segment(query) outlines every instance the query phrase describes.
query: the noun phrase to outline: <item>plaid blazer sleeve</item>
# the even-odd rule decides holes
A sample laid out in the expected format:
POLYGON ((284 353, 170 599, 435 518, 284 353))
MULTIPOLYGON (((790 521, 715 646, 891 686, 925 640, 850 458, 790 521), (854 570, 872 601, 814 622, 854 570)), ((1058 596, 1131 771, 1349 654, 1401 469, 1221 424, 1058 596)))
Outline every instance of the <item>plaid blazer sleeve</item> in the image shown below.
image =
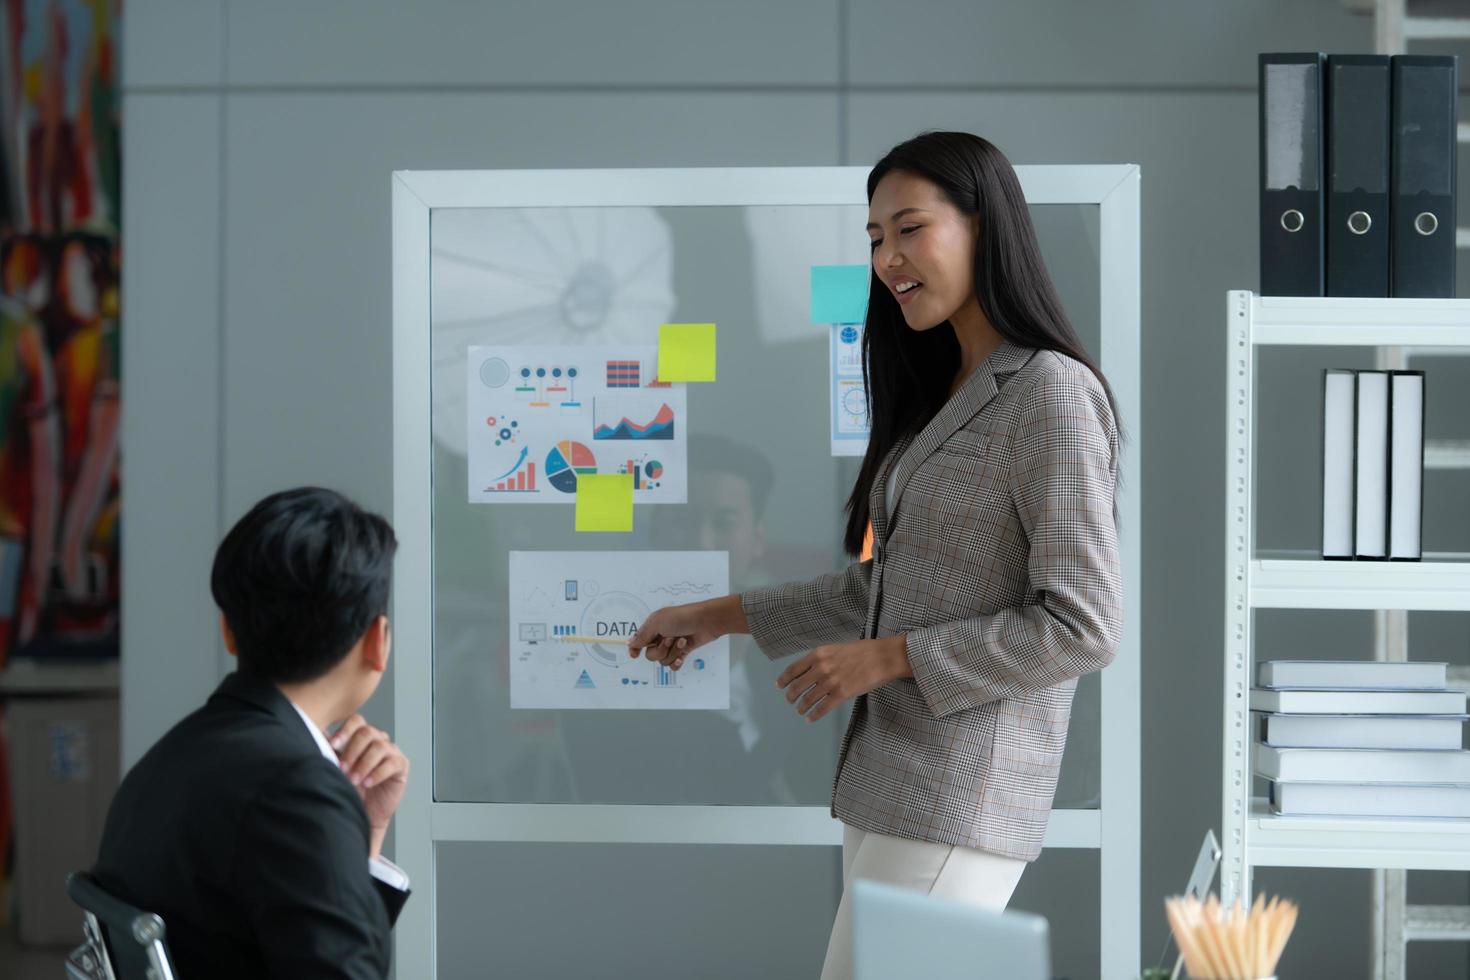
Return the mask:
POLYGON ((753 590, 742 594, 742 607, 754 638, 768 658, 775 659, 830 643, 861 639, 868 609, 872 560, 851 563, 845 570, 827 574, 809 581, 753 590))
POLYGON ((1089 371, 1044 374, 1023 402, 1014 435, 1009 489, 1029 548, 1027 594, 1019 607, 908 632, 907 648, 916 683, 937 718, 1054 685, 1104 667, 1114 658, 1122 630, 1121 579, 1114 511, 1118 434, 1106 393, 1089 371))

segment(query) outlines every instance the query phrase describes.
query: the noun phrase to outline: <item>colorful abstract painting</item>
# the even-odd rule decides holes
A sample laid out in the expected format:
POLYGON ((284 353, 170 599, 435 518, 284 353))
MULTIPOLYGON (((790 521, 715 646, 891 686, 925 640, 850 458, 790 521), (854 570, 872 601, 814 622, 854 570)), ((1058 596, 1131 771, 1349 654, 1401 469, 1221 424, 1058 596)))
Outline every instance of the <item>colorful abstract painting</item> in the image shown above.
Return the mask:
MULTIPOLYGON (((121 0, 0 0, 0 338, 0 668, 21 657, 49 663, 116 658, 119 650, 120 468, 119 230, 121 218, 119 44, 121 0)), ((10 852, 13 809, 6 766, 5 727, 0 714, 0 899, 10 852)))
POLYGON ((120 194, 117 45, 120 6, 117 0, 4 0, 4 200, 0 218, 0 521, 0 667, 13 656, 53 660, 116 656, 118 647, 120 350, 118 317, 120 194))

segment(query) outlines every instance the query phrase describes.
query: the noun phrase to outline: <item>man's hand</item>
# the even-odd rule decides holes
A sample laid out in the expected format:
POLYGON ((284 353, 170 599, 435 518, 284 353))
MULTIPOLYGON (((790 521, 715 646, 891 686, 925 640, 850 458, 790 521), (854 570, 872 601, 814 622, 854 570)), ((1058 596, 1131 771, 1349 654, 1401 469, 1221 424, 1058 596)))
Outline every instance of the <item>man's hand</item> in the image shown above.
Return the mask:
POLYGON ((777 679, 777 687, 785 690, 788 703, 797 703, 797 711, 811 722, 818 720, 844 701, 866 693, 894 680, 913 675, 908 659, 905 636, 901 635, 842 643, 818 647, 788 667, 777 679))
POLYGON ((366 809, 371 829, 370 858, 378 858, 384 837, 406 787, 410 764, 407 758, 386 733, 367 724, 360 715, 352 715, 338 730, 331 742, 338 755, 342 770, 357 789, 366 809))

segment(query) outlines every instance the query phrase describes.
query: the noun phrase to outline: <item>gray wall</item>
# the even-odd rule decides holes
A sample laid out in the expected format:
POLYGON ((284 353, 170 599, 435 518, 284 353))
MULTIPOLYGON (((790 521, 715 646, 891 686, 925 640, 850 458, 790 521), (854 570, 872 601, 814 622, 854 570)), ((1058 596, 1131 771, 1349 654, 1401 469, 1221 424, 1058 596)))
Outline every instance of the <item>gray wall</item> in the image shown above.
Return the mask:
MULTIPOLYGON (((666 0, 400 4, 391 0, 130 0, 125 45, 125 401, 124 760, 129 761, 206 694, 224 670, 205 574, 217 536, 263 492, 309 481, 336 485, 382 511, 390 507, 389 174, 394 169, 545 167, 862 164, 921 128, 968 128, 996 141, 1016 163, 1140 163, 1143 172, 1144 378, 1142 433, 1144 514, 1144 955, 1164 943, 1160 898, 1180 887, 1203 829, 1218 825, 1224 290, 1255 285, 1255 53, 1260 50, 1362 51, 1371 47, 1371 22, 1345 13, 1339 0, 1251 0, 1009 3, 968 0, 666 0)), ((1262 874, 1261 886, 1302 897, 1307 908, 1284 975, 1365 976, 1368 875, 1360 871, 1262 874)), ((1293 382, 1324 365, 1289 359, 1271 363, 1283 389, 1261 407, 1278 418, 1316 411, 1293 382)), ((1465 952, 1452 946, 1415 954, 1415 976, 1465 974, 1465 952)), ((1464 875, 1416 877, 1416 901, 1465 901, 1464 875)), ((1263 524, 1263 535, 1300 526, 1314 507, 1310 493, 1286 500, 1263 524)), ((1317 635, 1320 617, 1281 621, 1274 643, 1317 635)), ((1094 975, 1088 948, 1057 957, 1074 978, 1094 975)), ((1464 627, 1442 627, 1445 659, 1465 659, 1464 627)), ((1035 900, 1056 916, 1073 903, 1058 893, 1035 900)), ((1343 643, 1362 645, 1361 630, 1338 618, 1343 643)), ((1078 915, 1094 916, 1095 897, 1080 895, 1078 915)))

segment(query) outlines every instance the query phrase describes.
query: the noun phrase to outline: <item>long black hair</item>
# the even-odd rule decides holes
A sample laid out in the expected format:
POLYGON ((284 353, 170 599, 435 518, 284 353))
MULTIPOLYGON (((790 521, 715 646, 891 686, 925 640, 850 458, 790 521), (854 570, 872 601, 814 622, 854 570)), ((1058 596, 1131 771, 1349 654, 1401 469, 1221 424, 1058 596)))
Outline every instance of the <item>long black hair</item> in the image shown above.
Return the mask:
MULTIPOLYGON (((970 133, 929 131, 894 147, 873 167, 866 184, 870 203, 878 183, 894 170, 915 174, 935 184, 961 213, 980 218, 973 277, 979 307, 1000 335, 1019 346, 1060 352, 1086 365, 1100 380, 1117 417, 1112 391, 1069 321, 1044 264, 1023 192, 1011 164, 993 144, 970 133)), ((871 428, 866 454, 847 505, 848 521, 843 545, 850 554, 860 554, 869 521, 869 494, 887 454, 901 439, 922 429, 944 405, 961 364, 960 346, 948 322, 922 332, 908 327, 893 295, 873 272, 871 276, 863 346, 863 361, 871 428)))

